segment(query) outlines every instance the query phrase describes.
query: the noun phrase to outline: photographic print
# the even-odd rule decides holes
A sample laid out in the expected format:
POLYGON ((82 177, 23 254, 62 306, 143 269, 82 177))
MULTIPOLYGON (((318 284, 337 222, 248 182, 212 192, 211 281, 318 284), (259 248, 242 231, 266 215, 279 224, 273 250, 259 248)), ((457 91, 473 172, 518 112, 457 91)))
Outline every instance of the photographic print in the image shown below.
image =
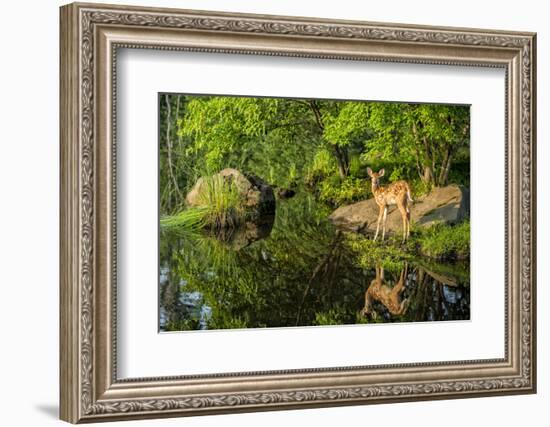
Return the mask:
POLYGON ((470 234, 469 211, 470 147, 470 108, 464 105, 428 104, 339 100, 244 97, 160 93, 159 98, 159 280, 159 330, 176 331, 460 320, 470 318, 470 234))

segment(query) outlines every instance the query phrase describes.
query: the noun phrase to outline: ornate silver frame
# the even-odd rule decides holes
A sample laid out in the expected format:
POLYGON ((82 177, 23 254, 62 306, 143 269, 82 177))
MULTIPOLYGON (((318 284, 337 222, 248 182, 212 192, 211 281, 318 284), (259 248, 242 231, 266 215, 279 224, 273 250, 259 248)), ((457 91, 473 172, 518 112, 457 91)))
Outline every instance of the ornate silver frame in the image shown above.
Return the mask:
POLYGON ((500 394, 534 393, 536 389, 535 281, 536 273, 535 68, 536 34, 472 29, 444 28, 289 17, 236 14, 90 4, 73 4, 61 7, 61 28, 60 133, 61 137, 60 300, 60 417, 71 423, 266 410, 482 396, 500 394), (506 233, 506 324, 505 355, 504 359, 266 372, 166 378, 116 379, 116 234, 114 133, 116 124, 115 68, 117 47, 327 58, 500 67, 506 70, 506 233))

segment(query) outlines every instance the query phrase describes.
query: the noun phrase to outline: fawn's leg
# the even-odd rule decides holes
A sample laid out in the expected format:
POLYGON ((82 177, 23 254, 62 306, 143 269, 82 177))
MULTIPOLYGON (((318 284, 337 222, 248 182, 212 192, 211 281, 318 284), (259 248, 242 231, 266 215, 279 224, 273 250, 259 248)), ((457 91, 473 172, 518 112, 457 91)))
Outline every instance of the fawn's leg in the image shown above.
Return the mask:
POLYGON ((401 271, 399 280, 392 289, 392 293, 396 295, 397 296, 401 293, 403 292, 406 282, 407 270, 407 266, 405 263, 405 268, 401 271))
POLYGON ((384 240, 385 236, 386 227, 387 215, 387 210, 388 210, 387 206, 384 207, 383 216, 383 224, 382 237, 382 241, 384 240))
POLYGON ((380 225, 380 224, 382 217, 383 212, 383 208, 381 205, 379 208, 379 214, 377 222, 377 227, 376 232, 374 238, 374 240, 376 240, 378 236, 380 225))
POLYGON ((410 219, 411 215, 409 206, 409 202, 407 200, 406 204, 407 220, 407 236, 406 234, 407 239, 409 238, 410 234, 410 219))
POLYGON ((402 204, 398 204, 398 208, 400 212, 402 217, 403 233, 403 241, 404 243, 407 238, 407 214, 406 207, 402 204))
POLYGON ((365 299, 364 306, 360 313, 364 316, 370 314, 372 306, 372 298, 370 290, 372 286, 372 282, 371 284, 365 293, 365 299))

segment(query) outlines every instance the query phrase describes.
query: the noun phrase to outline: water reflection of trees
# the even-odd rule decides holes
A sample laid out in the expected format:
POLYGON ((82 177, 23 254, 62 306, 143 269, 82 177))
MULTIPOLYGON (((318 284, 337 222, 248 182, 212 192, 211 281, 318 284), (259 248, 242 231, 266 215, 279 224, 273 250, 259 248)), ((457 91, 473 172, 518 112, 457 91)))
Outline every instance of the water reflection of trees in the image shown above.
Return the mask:
POLYGON ((271 234, 260 233, 260 239, 250 239, 251 233, 237 234, 237 239, 218 238, 204 233, 186 233, 182 235, 163 235, 161 239, 161 265, 166 277, 161 283, 160 293, 162 322, 167 330, 211 329, 349 324, 371 322, 439 320, 469 318, 469 295, 467 275, 453 267, 435 267, 412 263, 396 269, 384 271, 385 285, 390 293, 401 276, 405 277, 399 297, 408 301, 400 313, 390 309, 379 300, 373 297, 370 311, 367 316, 360 314, 365 305, 365 292, 380 273, 380 267, 359 268, 346 242, 346 235, 338 232, 325 220, 326 214, 309 200, 301 200, 297 197, 279 204, 271 234))

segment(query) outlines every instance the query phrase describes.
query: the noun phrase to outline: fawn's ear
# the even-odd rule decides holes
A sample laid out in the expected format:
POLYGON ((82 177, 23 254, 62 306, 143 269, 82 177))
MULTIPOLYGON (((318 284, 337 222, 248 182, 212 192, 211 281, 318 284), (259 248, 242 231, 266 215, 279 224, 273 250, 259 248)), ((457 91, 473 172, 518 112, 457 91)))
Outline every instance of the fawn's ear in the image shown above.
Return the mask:
POLYGON ((382 169, 378 172, 378 175, 379 177, 384 176, 385 171, 386 170, 382 169))
POLYGON ((370 167, 367 167, 367 172, 370 177, 372 177, 373 173, 370 167))

